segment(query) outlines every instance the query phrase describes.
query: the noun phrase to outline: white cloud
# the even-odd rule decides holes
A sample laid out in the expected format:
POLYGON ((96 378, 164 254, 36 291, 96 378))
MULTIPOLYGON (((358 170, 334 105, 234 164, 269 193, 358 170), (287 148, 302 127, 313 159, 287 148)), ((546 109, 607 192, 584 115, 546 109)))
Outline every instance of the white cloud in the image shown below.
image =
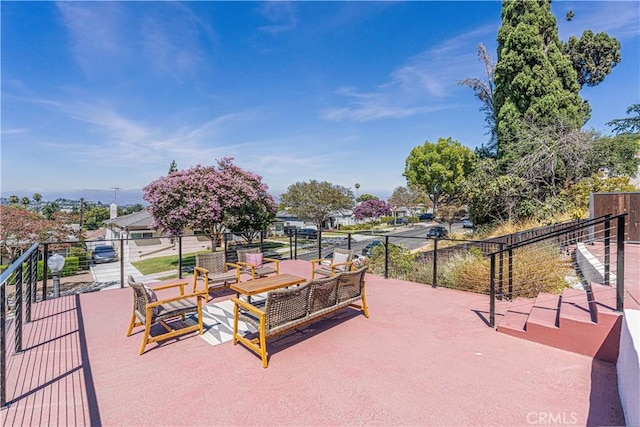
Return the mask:
POLYGON ((141 49, 143 56, 160 75, 168 75, 178 79, 185 75, 189 75, 195 72, 206 60, 206 55, 200 45, 199 38, 201 33, 213 37, 214 33, 212 29, 192 12, 189 8, 179 4, 167 3, 161 10, 151 9, 146 13, 141 21, 140 30, 141 49), (165 10, 165 6, 172 9, 169 11, 165 10))
POLYGON ((259 27, 258 30, 269 33, 275 34, 291 30, 296 28, 298 24, 297 14, 294 3, 281 1, 268 1, 260 4, 260 8, 257 8, 257 13, 267 19, 272 24, 259 27))
POLYGON ((139 8, 132 9, 128 3, 116 2, 58 2, 58 9, 70 37, 74 58, 88 76, 113 74, 126 75, 132 71, 149 68, 158 75, 171 77, 179 80, 196 72, 206 60, 206 56, 201 46, 201 36, 205 35, 210 39, 214 38, 215 32, 187 7, 177 3, 154 3, 155 7, 145 7, 143 2, 139 8))
POLYGON ((57 6, 63 22, 69 33, 75 59, 84 71, 89 74, 100 72, 101 68, 114 69, 116 65, 132 54, 129 50, 131 45, 127 41, 128 30, 130 23, 120 2, 58 2, 57 6))
POLYGON ((5 135, 11 135, 28 133, 30 129, 22 128, 9 128, 11 129, 2 128, 0 132, 0 134, 5 135))
POLYGON ((604 32, 620 40, 632 37, 637 38, 640 34, 640 4, 636 1, 565 2, 552 2, 552 9, 557 19, 560 38, 565 41, 572 35, 579 37, 584 30, 590 30, 595 33, 604 32), (575 15, 571 22, 567 22, 564 17, 569 10, 573 11, 575 15))
POLYGON ((479 62, 476 55, 477 45, 487 36, 496 32, 495 26, 487 26, 459 35, 408 59, 406 63, 391 72, 388 81, 378 86, 375 90, 367 92, 349 88, 341 88, 336 93, 347 98, 347 105, 327 108, 321 114, 323 118, 334 121, 348 120, 355 121, 365 121, 389 118, 399 118, 449 108, 446 99, 459 80, 468 77, 478 69, 479 62))
POLYGON ((65 135, 65 142, 48 142, 49 145, 63 146, 69 157, 98 162, 102 165, 137 168, 146 165, 168 164, 167 160, 178 159, 187 167, 200 163, 207 163, 236 151, 241 151, 243 146, 215 144, 216 137, 228 124, 242 121, 248 115, 241 113, 224 115, 196 125, 183 125, 178 131, 169 123, 159 123, 147 124, 125 116, 110 106, 100 102, 62 102, 43 99, 36 99, 31 102, 56 112, 63 118, 81 122, 85 133, 92 135, 89 140, 83 135, 65 135))

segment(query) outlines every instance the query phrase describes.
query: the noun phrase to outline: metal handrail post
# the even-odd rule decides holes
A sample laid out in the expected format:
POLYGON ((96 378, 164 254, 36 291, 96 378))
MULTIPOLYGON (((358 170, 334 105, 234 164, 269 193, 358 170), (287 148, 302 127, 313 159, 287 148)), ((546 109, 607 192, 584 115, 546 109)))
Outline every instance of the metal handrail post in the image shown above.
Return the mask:
POLYGON ((33 302, 37 302, 37 270, 39 251, 35 250, 31 255, 30 264, 30 275, 32 282, 32 293, 31 297, 33 302))
POLYGON ((492 328, 495 327, 495 254, 492 254, 490 261, 490 304, 489 323, 492 328))
POLYGON ((7 331, 6 324, 6 283, 0 283, 0 325, 3 325, 0 329, 0 407, 2 408, 6 407, 6 337, 7 331))
POLYGON ((608 218, 611 215, 606 215, 607 219, 605 220, 604 227, 605 227, 604 232, 604 286, 610 286, 610 228, 611 224, 608 218))
POLYGON ((124 288, 124 240, 122 236, 120 238, 120 289, 124 288))
POLYGON ((321 230, 318 230, 317 237, 318 245, 318 259, 321 259, 322 257, 322 234, 321 230))
MULTIPOLYGON (((503 283, 503 279, 504 257, 504 253, 503 251, 504 247, 504 243, 500 243, 499 246, 500 250, 500 254, 498 266, 499 269, 498 274, 498 282, 499 294, 500 294, 499 298, 502 299, 503 283)), ((512 298, 511 293, 509 293, 509 301, 512 298)))
POLYGON ((260 252, 263 253, 264 253, 264 230, 262 230, 259 232, 260 242, 260 252))
MULTIPOLYGON (((182 236, 181 234, 178 238, 178 279, 182 279, 183 268, 182 245, 182 236)), ((217 239, 216 237, 216 241, 212 242, 212 245, 214 245, 214 249, 215 251, 215 246, 217 246, 217 239)))
POLYGON ((438 240, 437 236, 434 240, 433 262, 432 269, 432 287, 435 288, 437 287, 437 258, 438 244, 438 240))
POLYGON ((30 262, 31 256, 27 259, 26 274, 26 284, 25 307, 25 323, 31 323, 31 304, 32 286, 33 286, 31 278, 31 271, 30 262))
POLYGON ((512 296, 513 292, 513 249, 510 248, 508 251, 508 290, 510 295, 512 296))
POLYGON ((616 291, 616 311, 623 311, 624 307, 624 277, 625 257, 624 253, 625 229, 625 217, 619 217, 617 220, 617 261, 616 291))
POLYGON ((48 271, 47 267, 48 251, 48 244, 46 243, 44 244, 43 255, 43 279, 42 300, 46 300, 47 287, 48 271))
POLYGON ((294 259, 293 254, 293 236, 290 232, 289 234, 289 247, 290 251, 289 259, 294 259))
MULTIPOLYGON (((22 262, 15 270, 16 284, 14 310, 15 315, 14 319, 15 325, 14 353, 18 353, 22 352, 22 340, 23 324, 22 313, 23 309, 22 304, 23 293, 22 278, 22 271, 23 273, 22 262)), ((4 323, 1 327, 5 328, 4 323)))
POLYGON ((389 252, 388 247, 389 249, 389 236, 385 236, 385 279, 389 279, 389 252))

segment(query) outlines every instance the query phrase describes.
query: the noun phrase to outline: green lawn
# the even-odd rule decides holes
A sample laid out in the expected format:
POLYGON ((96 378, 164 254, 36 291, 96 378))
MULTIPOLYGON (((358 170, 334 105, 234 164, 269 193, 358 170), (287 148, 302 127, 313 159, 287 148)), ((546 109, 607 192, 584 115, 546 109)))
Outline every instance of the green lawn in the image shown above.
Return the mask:
MULTIPOLYGON (((177 270, 179 262, 178 255, 167 255, 169 256, 156 257, 131 263, 144 275, 173 270, 177 270)), ((183 255, 183 259, 182 262, 183 266, 195 266, 195 255, 201 253, 209 253, 211 252, 207 250, 183 255)), ((268 240, 264 240, 264 247, 265 251, 278 249, 278 248, 286 246, 285 244, 268 240)))
MULTIPOLYGON (((152 258, 131 263, 143 274, 146 275, 166 271, 178 269, 179 260, 177 255, 165 256, 152 258)), ((183 265, 195 265, 195 255, 198 253, 209 253, 210 251, 206 250, 200 252, 183 255, 183 265)))

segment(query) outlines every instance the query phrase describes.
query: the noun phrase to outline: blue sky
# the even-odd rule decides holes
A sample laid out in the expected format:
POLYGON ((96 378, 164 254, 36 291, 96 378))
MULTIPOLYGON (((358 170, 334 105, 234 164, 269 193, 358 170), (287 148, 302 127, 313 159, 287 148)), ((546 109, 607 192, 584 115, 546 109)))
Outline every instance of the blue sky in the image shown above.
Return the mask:
MULTIPOLYGON (((208 165, 223 157, 233 157, 238 165, 261 175, 276 198, 295 182, 317 179, 352 188, 359 182, 359 192, 387 198, 397 186, 406 185, 403 174, 405 159, 413 147, 448 136, 473 149, 487 140, 484 118, 472 91, 455 83, 465 77, 484 77, 484 66, 477 58, 477 45, 483 42, 495 59, 497 32, 500 26, 501 2, 188 2, 1 2, 2 46, 1 196, 41 193, 46 201, 84 188, 114 193, 113 187, 139 194, 139 189, 166 173, 173 159, 181 170, 199 164, 208 165)), ((585 128, 610 133, 606 121, 625 117, 626 107, 640 102, 640 2, 553 2, 562 41, 587 29, 607 32, 622 43, 622 61, 601 85, 581 91, 594 110, 585 128), (563 19, 568 9, 576 16, 570 23, 563 19)))

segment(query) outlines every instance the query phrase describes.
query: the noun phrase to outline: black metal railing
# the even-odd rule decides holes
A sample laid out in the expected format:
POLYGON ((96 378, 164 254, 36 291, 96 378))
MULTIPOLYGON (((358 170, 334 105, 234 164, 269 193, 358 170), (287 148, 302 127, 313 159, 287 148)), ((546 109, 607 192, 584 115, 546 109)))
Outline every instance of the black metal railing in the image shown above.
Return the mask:
MULTIPOLYGON (((593 219, 578 221, 542 234, 536 233, 527 239, 521 239, 510 244, 502 245, 500 249, 486 255, 490 260, 489 294, 490 298, 489 317, 489 323, 491 327, 495 327, 496 301, 504 299, 513 300, 514 296, 520 296, 514 289, 514 277, 519 269, 530 268, 533 273, 532 280, 540 280, 540 271, 541 265, 532 260, 516 266, 517 253, 532 249, 541 252, 551 247, 560 252, 569 252, 569 248, 580 243, 585 243, 589 244, 602 243, 604 260, 603 265, 603 285, 610 285, 611 271, 611 251, 612 247, 611 236, 611 231, 615 229, 616 283, 616 310, 622 311, 624 307, 624 261, 625 221, 628 214, 624 213, 615 216, 607 215, 593 219)), ((519 290, 520 294, 528 291, 536 289, 519 290)))
POLYGON ((6 345, 9 324, 14 328, 14 352, 22 352, 22 322, 31 322, 31 303, 54 297, 48 278, 47 261, 52 252, 62 254, 68 261, 61 273, 62 277, 71 278, 84 274, 93 282, 80 288, 71 286, 59 295, 99 290, 106 286, 125 286, 125 266, 140 260, 162 256, 172 257, 165 275, 181 278, 193 271, 196 253, 223 250, 229 263, 237 261, 237 249, 257 247, 271 258, 308 260, 329 257, 335 248, 348 248, 360 256, 367 252, 362 262, 369 263, 371 273, 437 286, 449 286, 450 282, 445 281, 448 265, 457 258, 472 257, 486 260, 487 272, 478 288, 457 288, 490 294, 490 324, 495 325, 495 300, 503 298, 511 299, 514 295, 513 280, 516 270, 513 262, 516 251, 539 242, 552 242, 560 251, 578 241, 602 241, 605 249, 605 283, 610 280, 611 249, 615 250, 617 265, 618 309, 622 309, 624 270, 624 215, 588 220, 571 221, 480 241, 433 237, 428 237, 426 231, 417 235, 407 235, 396 231, 318 231, 314 233, 293 230, 285 234, 262 231, 243 233, 223 233, 216 242, 204 235, 162 236, 139 238, 85 241, 36 243, 30 247, 1 274, 1 331, 0 406, 6 406, 6 345), (111 245, 118 253, 116 277, 112 280, 104 282, 93 279, 91 249, 97 245, 111 245), (617 224, 616 245, 612 247, 610 229, 611 222, 617 224), (382 243, 371 251, 365 250, 367 244, 376 240, 382 243), (604 232, 594 232, 594 227, 604 226, 604 232))
POLYGON ((9 325, 13 323, 14 331, 14 352, 19 353, 23 351, 22 341, 23 335, 23 313, 25 322, 31 322, 31 310, 32 304, 35 300, 38 254, 38 248, 39 244, 35 243, 29 248, 0 275, 0 397, 0 407, 5 407, 7 403, 6 394, 7 339, 9 325), (15 287, 13 302, 13 315, 10 323, 8 322, 7 313, 8 289, 10 285, 15 287), (26 293, 24 288, 26 283, 26 293))

